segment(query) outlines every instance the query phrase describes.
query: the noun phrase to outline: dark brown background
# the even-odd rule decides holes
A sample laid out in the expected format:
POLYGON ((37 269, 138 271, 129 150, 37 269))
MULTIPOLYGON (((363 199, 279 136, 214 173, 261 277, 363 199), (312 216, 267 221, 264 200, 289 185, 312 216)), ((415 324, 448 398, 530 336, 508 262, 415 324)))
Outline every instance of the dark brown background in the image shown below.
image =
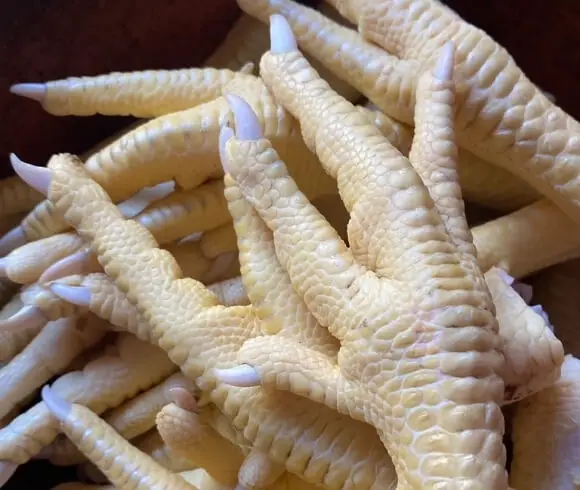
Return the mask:
MULTIPOLYGON (((28 161, 43 164, 52 153, 60 151, 82 152, 127 124, 131 119, 95 116, 88 118, 56 117, 45 114, 37 104, 9 94, 8 89, 12 83, 27 81, 44 81, 68 76, 156 68, 178 68, 198 65, 209 55, 239 14, 235 2, 226 0, 168 0, 154 3, 134 0, 101 0, 90 2, 82 0, 0 0, 0 112, 3 124, 0 133, 0 177, 11 173, 7 156, 12 150, 28 161)), ((580 119, 580 98, 577 94, 580 84, 580 2, 576 0, 560 0, 551 3, 544 0, 489 0, 482 2, 463 0, 447 0, 465 19, 485 30, 508 49, 530 78, 541 87, 555 95, 558 104, 574 116, 580 119)), ((49 470, 41 463, 34 463, 21 468, 5 489, 49 489, 63 477, 49 470)), ((68 472, 68 479, 74 479, 73 473, 68 472)))

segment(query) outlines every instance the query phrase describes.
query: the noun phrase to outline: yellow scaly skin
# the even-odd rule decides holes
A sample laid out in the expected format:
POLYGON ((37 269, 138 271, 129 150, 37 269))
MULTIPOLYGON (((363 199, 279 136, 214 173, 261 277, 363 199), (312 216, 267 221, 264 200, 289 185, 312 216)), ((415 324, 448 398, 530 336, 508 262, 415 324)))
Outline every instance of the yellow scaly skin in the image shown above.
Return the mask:
MULTIPOLYGON (((182 373, 175 373, 167 378, 157 385, 103 414, 103 420, 125 439, 130 441, 144 434, 155 426, 155 420, 158 413, 168 403, 167 392, 169 388, 179 384, 185 384, 187 380, 182 373)), ((68 439, 62 438, 54 441, 47 449, 50 462, 56 465, 71 465, 83 462, 85 458, 68 439)))
MULTIPOLYGON (((82 219, 80 220, 87 219, 80 216, 76 218, 72 215, 77 214, 78 210, 75 211, 75 212, 71 214, 70 210, 67 216, 69 220, 82 219)), ((82 201, 79 198, 79 196, 76 196, 76 198, 72 200, 76 201, 74 204, 80 205, 82 201)), ((95 196, 94 191, 90 194, 93 199, 98 196, 98 192, 95 196)), ((78 189, 82 188, 82 186, 76 185, 73 188, 78 189)), ((70 169, 69 168, 69 173, 74 173, 74 168, 70 169)), ((69 202, 68 205, 70 206, 72 203, 69 202)), ((84 196, 84 197, 88 197, 88 194, 84 196)), ((81 194, 86 194, 83 192, 81 192, 81 194)), ((55 164, 53 167, 56 166, 56 161, 55 164)), ((84 230, 85 232, 88 230, 84 230)), ((107 211, 110 212, 110 211, 111 210, 107 211)))
MULTIPOLYGON (((453 11, 436 0, 328 0, 340 13, 357 26, 361 37, 370 42, 365 46, 358 44, 352 53, 347 43, 344 56, 336 56, 335 49, 318 49, 320 60, 337 75, 350 83, 386 113, 403 122, 413 123, 419 72, 432 66, 442 46, 449 41, 455 42, 457 49, 454 76, 457 86, 457 98, 455 118, 458 144, 485 160, 508 170, 523 179, 557 204, 575 223, 580 223, 580 190, 578 177, 580 168, 580 124, 550 101, 522 72, 507 51, 481 30, 464 21, 453 11)), ((306 10, 290 0, 237 0, 244 12, 260 17, 277 12, 287 15, 292 26, 300 24, 298 14, 306 10)), ((299 40, 304 49, 314 54, 306 41, 299 40)))
MULTIPOLYGON (((194 103, 210 99, 209 93, 217 97, 225 89, 224 84, 235 75, 225 70, 224 75, 216 76, 216 71, 211 69, 203 76, 203 68, 162 72, 115 73, 100 77, 76 79, 74 84, 70 85, 70 80, 58 81, 37 85, 34 97, 51 106, 56 104, 49 95, 55 90, 60 95, 53 98, 66 100, 58 107, 66 107, 66 114, 82 115, 88 112, 100 112, 109 113, 117 105, 120 113, 125 113, 128 106, 137 115, 142 115, 140 111, 148 111, 158 103, 163 107, 164 101, 171 100, 173 104, 185 108, 194 103), (191 94, 192 87, 187 87, 188 77, 203 77, 199 97, 191 94)), ((463 151, 461 179, 466 186, 466 196, 485 202, 490 202, 503 209, 513 209, 536 198, 536 194, 505 172, 492 171, 486 164, 471 154, 463 151)), ((64 225, 43 202, 24 221, 22 229, 15 235, 24 240, 33 240, 62 230, 64 225)), ((335 44, 339 36, 324 36, 326 31, 312 21, 307 21, 302 35, 312 42, 311 51, 316 52, 323 47, 326 54, 344 50, 344 43, 335 44)), ((145 141, 162 151, 169 145, 176 145, 176 151, 181 151, 175 135, 165 135, 165 140, 157 133, 154 124, 133 133, 136 141, 123 139, 125 146, 145 141)), ((129 179, 110 175, 108 179, 126 183, 125 192, 133 192, 149 178, 156 181, 156 170, 142 168, 129 179), (129 188, 129 181, 134 182, 134 186, 129 188), (136 180, 137 174, 141 180, 136 180)), ((346 33, 349 44, 369 46, 353 31, 335 23, 336 28, 346 33)), ((339 68, 333 67, 342 77, 346 66, 352 67, 365 61, 364 56, 358 60, 355 52, 354 60, 338 61, 339 68)), ((345 97, 355 99, 355 95, 346 89, 346 83, 339 84, 325 73, 330 84, 337 87, 345 97)), ((196 177, 181 175, 179 169, 173 168, 178 181, 186 187, 195 184, 190 181, 196 177)), ((107 166, 112 155, 105 155, 101 160, 93 154, 92 161, 95 167, 107 166)), ((242 44, 239 49, 251 59, 255 59, 257 55, 253 47, 247 49, 242 44)), ((169 163, 160 161, 167 156, 166 151, 156 163, 167 169, 169 163)), ((188 138, 192 130, 184 127, 184 138, 188 138)), ((204 171, 212 176, 211 162, 206 163, 210 166, 204 171)), ((15 93, 31 96, 28 92, 16 89, 15 93)), ((127 154, 120 165, 129 165, 127 154)), ((109 151, 114 154, 119 153, 112 144, 109 151)), ((233 41, 226 39, 223 46, 231 46, 233 41)), ((114 185, 111 181, 107 189, 114 192, 114 185)), ((223 56, 218 56, 218 64, 223 62, 223 56)), ((261 11, 262 16, 270 10, 266 8, 261 11)), ((375 46, 373 54, 381 54, 375 46)), ((107 168, 99 170, 94 172, 107 172, 107 168)), ((244 83, 243 73, 238 77, 244 83)), ((159 115, 168 113, 159 109, 159 115)), ((328 63, 328 55, 323 60, 328 63)), ((365 72, 370 68, 365 65, 365 72)))
MULTIPOLYGON (((503 436, 504 422, 500 407, 505 386, 500 374, 504 366, 493 302, 476 261, 475 250, 465 218, 456 169, 453 118, 453 45, 446 45, 433 75, 426 72, 419 81, 415 115, 416 131, 410 157, 415 169, 353 106, 332 91, 297 50, 291 29, 282 16, 272 18, 272 48, 261 60, 261 76, 277 98, 300 122, 304 140, 337 182, 343 202, 352 215, 348 230, 350 250, 293 184, 281 159, 261 134, 248 106, 243 124, 253 123, 254 133, 245 129, 243 140, 232 136, 225 144, 222 161, 244 195, 272 231, 278 257, 292 283, 316 319, 342 342, 337 361, 298 343, 281 342, 274 336, 245 341, 242 358, 253 365, 264 383, 305 395, 374 425, 394 462, 400 490, 430 487, 507 490, 503 436)), ((231 372, 220 379, 239 380, 231 372)))
POLYGON ((172 473, 161 466, 148 456, 131 446, 127 447, 126 441, 107 424, 89 409, 81 405, 70 403, 46 387, 42 391, 43 401, 51 412, 58 420, 61 429, 89 459, 94 461, 98 467, 115 487, 122 490, 149 490, 153 488, 162 488, 166 490, 198 490, 195 486, 188 483, 180 476, 172 473), (127 452, 127 460, 131 461, 131 467, 123 468, 123 462, 117 459, 116 455, 122 450, 127 452))
MULTIPOLYGON (((219 129, 226 121, 229 113, 227 103, 220 95, 224 89, 249 98, 263 117, 262 121, 267 134, 277 142, 277 147, 289 160, 318 166, 316 160, 301 143, 294 120, 279 107, 258 78, 244 74, 244 78, 234 79, 224 87, 220 87, 213 100, 183 111, 169 114, 153 120, 128 133, 89 158, 86 162, 86 167, 94 178, 105 187, 115 202, 127 198, 143 187, 174 179, 179 188, 192 189, 209 179, 223 176, 216 149, 219 129)), ((67 226, 60 217, 54 216, 53 209, 47 201, 42 201, 23 221, 20 228, 28 240, 33 240, 65 230, 67 226)))
MULTIPOLYGON (((207 259, 215 259, 219 253, 236 251, 236 241, 223 192, 223 182, 212 180, 194 189, 176 192, 149 205, 133 218, 152 232, 159 244, 165 244, 193 233, 203 232, 200 243, 203 253, 207 259)), ((60 275, 54 273, 63 263, 51 269, 47 276, 42 276, 45 271, 63 258, 68 266, 72 266, 70 254, 79 250, 83 244, 76 234, 69 232, 38 240, 18 248, 0 261, 0 271, 13 281, 19 283, 28 283, 38 280, 54 279, 60 275)), ((493 206, 503 204, 507 209, 527 203, 533 196, 509 193, 510 199, 501 197, 502 191, 498 194, 492 191, 497 188, 498 181, 504 183, 503 190, 509 189, 500 172, 481 172, 473 157, 463 152, 463 177, 468 184, 464 188, 468 194, 477 195, 477 199, 493 206)), ((308 198, 320 209, 318 203, 327 196, 337 197, 335 183, 327 177, 317 163, 313 166, 311 161, 297 161, 292 167, 292 175, 308 198)), ((398 123, 379 112, 357 107, 370 117, 392 144, 404 154, 408 155, 412 140, 412 129, 398 123)), ((198 278, 209 266, 209 262, 200 256, 192 265, 197 272, 189 274, 186 270, 186 275, 198 278)), ((94 258, 79 253, 76 259, 94 263, 94 269, 85 264, 84 273, 96 271, 100 269, 94 258)), ((345 221, 348 215, 341 205, 334 205, 324 213, 328 218, 329 210, 340 215, 340 221, 345 221)), ((545 226, 555 223, 551 218, 538 224, 545 226)), ((542 247, 543 252, 549 254, 551 247, 542 247)), ((502 254, 502 248, 496 246, 496 254, 502 254)), ((79 263, 77 273, 84 272, 79 263)), ((553 236, 550 234, 542 235, 539 228, 539 236, 553 236)))
POLYGON ((323 330, 318 329, 291 288, 277 264, 268 233, 254 215, 248 215, 249 208, 234 189, 228 195, 228 203, 239 233, 246 229, 247 237, 240 239, 242 269, 248 271, 244 281, 253 306, 224 308, 210 291, 193 279, 181 278, 177 265, 168 253, 157 248, 152 236, 134 221, 124 220, 101 187, 91 180, 79 161, 69 156, 59 155, 49 161, 55 179, 50 187, 49 198, 81 236, 90 242, 106 272, 138 307, 143 320, 125 327, 140 337, 158 345, 167 351, 171 359, 191 380, 197 380, 209 394, 209 398, 253 446, 290 471, 330 489, 351 489, 385 488, 393 483, 392 465, 372 428, 303 398, 288 393, 271 398, 259 388, 241 389, 213 382, 212 368, 233 366, 238 348, 247 338, 270 333, 301 339, 315 350, 331 354, 336 351, 335 341, 323 330), (130 253, 132 260, 118 260, 130 253), (172 293, 164 292, 168 285, 172 293))

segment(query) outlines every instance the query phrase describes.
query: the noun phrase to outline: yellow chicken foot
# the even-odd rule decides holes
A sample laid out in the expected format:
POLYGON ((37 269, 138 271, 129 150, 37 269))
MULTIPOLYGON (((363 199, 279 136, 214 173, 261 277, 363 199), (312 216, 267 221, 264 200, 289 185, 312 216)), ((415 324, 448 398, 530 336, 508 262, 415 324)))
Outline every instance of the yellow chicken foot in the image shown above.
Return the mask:
POLYGON ((113 73, 96 77, 73 77, 48 83, 16 84, 11 87, 12 93, 38 101, 47 112, 56 115, 68 115, 87 116, 96 114, 113 115, 130 115, 142 118, 151 118, 186 109, 208 102, 220 96, 224 87, 233 80, 238 79, 245 80, 249 66, 241 71, 210 68, 195 68, 179 70, 157 71, 152 70, 128 73, 113 73))
POLYGON ((193 469, 195 466, 190 461, 175 454, 166 444, 159 433, 156 429, 152 430, 136 439, 134 442, 135 447, 150 457, 162 466, 173 472, 178 472, 193 469))
MULTIPOLYGON (((580 164, 580 123, 556 106, 526 77, 506 50, 485 33, 461 19, 456 13, 436 0, 330 0, 332 4, 348 19, 355 24, 368 45, 349 51, 352 34, 341 33, 339 39, 346 48, 338 57, 335 50, 325 51, 326 39, 317 52, 329 54, 322 61, 329 68, 336 66, 334 72, 357 88, 386 113, 406 123, 413 123, 417 84, 421 70, 432 68, 446 41, 454 41, 457 45, 454 74, 457 85, 456 122, 458 143, 485 160, 505 168, 526 181, 555 202, 576 223, 580 223, 580 192, 578 188, 580 164), (342 59, 350 62, 340 66, 342 59)), ((278 11, 289 15, 290 20, 300 33, 297 11, 306 11, 290 0, 264 1, 238 0, 238 4, 248 13, 258 16, 278 11)))
POLYGON ((158 487, 170 490, 196 490, 195 486, 189 484, 178 475, 173 474, 158 464, 149 457, 132 447, 127 447, 123 438, 89 409, 81 405, 71 404, 52 390, 45 386, 42 391, 43 401, 53 415, 59 422, 62 430, 88 459, 95 461, 98 467, 118 490, 147 490, 158 487), (126 458, 127 463, 119 461, 116 457, 116 449, 122 447, 127 451, 126 458))
MULTIPOLYGON (((325 331, 315 327, 315 323, 294 292, 276 262, 270 239, 263 240, 266 233, 256 216, 248 216, 248 208, 233 187, 228 194, 228 204, 240 227, 238 233, 246 229, 248 234, 244 243, 254 237, 261 251, 261 256, 244 245, 240 259, 266 262, 269 266, 255 271, 259 277, 247 284, 253 292, 247 291, 260 306, 223 308, 212 294, 196 281, 180 278, 179 270, 167 253, 158 249, 148 232, 135 222, 124 220, 101 188, 89 178, 79 161, 70 156, 57 154, 48 165, 51 170, 33 168, 36 177, 28 176, 30 184, 38 177, 48 180, 33 183, 45 192, 82 236, 91 242, 108 274, 112 274, 119 286, 129 285, 128 296, 147 317, 148 322, 124 326, 143 338, 162 346, 190 379, 195 380, 204 372, 211 374, 213 366, 227 367, 235 360, 237 348, 246 338, 260 334, 255 321, 264 317, 263 331, 300 339, 309 344, 317 352, 334 352, 335 346, 325 331), (225 334, 216 345, 215 334, 217 327, 225 334), (91 213, 96 210, 107 215, 97 218, 91 213), (169 282, 172 292, 168 296, 164 289, 169 282), (90 211, 84 208, 89 201, 93 203, 90 211), (151 279, 144 280, 143 274, 152 274, 151 279), (277 311, 288 312, 277 316, 272 314, 277 311), (131 253, 132 260, 121 259, 131 253)), ((284 464, 286 469, 310 481, 332 489, 348 488, 355 483, 357 489, 384 488, 392 484, 394 477, 391 463, 372 428, 305 399, 288 394, 270 398, 259 387, 243 391, 238 388, 214 386, 213 375, 198 379, 211 393, 211 399, 255 448, 266 453, 274 462, 284 464)))
POLYGON ((271 25, 272 47, 261 60, 261 75, 278 100, 299 120, 304 140, 337 182, 344 205, 352 211, 348 230, 350 250, 292 182, 282 161, 264 136, 250 106, 240 104, 236 115, 237 138, 229 128, 222 130, 222 162, 246 198, 273 233, 277 255, 292 284, 319 323, 342 343, 337 361, 290 340, 282 344, 274 336, 245 341, 256 345, 255 358, 270 356, 281 349, 301 364, 279 366, 279 382, 292 390, 374 424, 396 467, 399 490, 432 486, 449 489, 463 487, 507 490, 506 456, 502 441, 504 422, 501 409, 504 387, 500 374, 504 363, 492 299, 476 261, 475 250, 463 211, 456 168, 453 121, 454 89, 452 81, 454 45, 445 45, 433 73, 427 72, 420 78, 416 109, 416 133, 410 155, 416 169, 349 103, 335 94, 317 75, 298 51, 290 26, 282 16, 273 16, 271 25))
MULTIPOLYGON (((129 441, 138 437, 155 427, 155 420, 157 415, 170 400, 168 393, 170 389, 178 385, 180 386, 188 382, 182 373, 175 373, 157 385, 127 401, 121 405, 110 410, 103 414, 103 420, 113 428, 116 432, 129 441)), ((58 465, 73 465, 84 461, 84 457, 68 439, 64 438, 56 441, 45 449, 51 463, 58 465)))

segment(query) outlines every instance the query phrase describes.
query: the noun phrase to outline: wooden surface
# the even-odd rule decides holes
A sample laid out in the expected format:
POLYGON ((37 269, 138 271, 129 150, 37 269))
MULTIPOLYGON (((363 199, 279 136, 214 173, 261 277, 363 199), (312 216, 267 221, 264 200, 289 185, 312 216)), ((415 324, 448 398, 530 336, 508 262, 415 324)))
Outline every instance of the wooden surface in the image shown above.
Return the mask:
MULTIPOLYGON (((12 83, 50 80, 75 75, 87 75, 118 71, 195 66, 208 56, 239 14, 233 0, 170 0, 155 3, 155 9, 147 8, 137 0, 101 0, 94 2, 79 0, 2 0, 0 6, 0 111, 3 123, 0 135, 0 176, 11 174, 7 156, 12 150, 30 162, 44 163, 51 154, 59 151, 82 152, 127 124, 131 119, 96 116, 88 118, 56 117, 45 114, 38 104, 8 94, 8 88, 12 83), (88 5, 98 6, 87 10, 88 5)), ((508 49, 529 77, 542 88, 554 94, 559 105, 576 117, 580 119, 580 98, 575 94, 580 85, 580 2, 576 0, 558 0, 556 8, 542 0, 488 0, 484 2, 461 0, 447 0, 448 4, 470 22, 484 29, 508 49)), ((5 488, 46 490, 63 479, 74 480, 74 469, 55 471, 42 462, 35 462, 21 468, 5 488)))

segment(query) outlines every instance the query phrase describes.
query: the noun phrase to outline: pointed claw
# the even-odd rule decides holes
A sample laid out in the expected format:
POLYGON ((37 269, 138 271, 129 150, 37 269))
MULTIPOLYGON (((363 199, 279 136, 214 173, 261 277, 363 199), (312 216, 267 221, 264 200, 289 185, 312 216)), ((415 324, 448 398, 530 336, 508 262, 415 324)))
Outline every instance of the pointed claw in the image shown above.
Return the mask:
POLYGON ((235 133, 238 139, 243 140, 248 140, 252 141, 261 139, 263 135, 259 120, 252 108, 244 99, 236 95, 230 94, 226 94, 225 97, 232 112, 233 112, 235 123, 235 133))
POLYGON ((72 404, 52 391, 47 384, 41 389, 41 396, 43 401, 51 413, 62 422, 66 421, 69 416, 72 409, 72 404))
POLYGON ((270 45, 271 43, 270 51, 275 54, 280 54, 295 51, 298 49, 296 40, 288 21, 281 15, 275 14, 270 17, 270 45))
POLYGON ((443 81, 451 80, 453 72, 454 64, 455 47, 453 42, 449 40, 443 47, 440 54, 435 66, 434 75, 439 79, 443 81))
POLYGON ((257 370, 251 366, 246 364, 244 364, 234 368, 222 369, 214 368, 214 374, 218 380, 224 383, 240 387, 244 387, 259 386, 261 383, 261 377, 257 370))
POLYGON ((7 483, 16 471, 18 469, 19 465, 15 463, 8 461, 0 461, 0 488, 7 483))
POLYGON ((9 90, 13 94, 31 99, 42 103, 46 97, 47 89, 45 84, 41 83, 19 83, 11 86, 9 90))
POLYGON ((52 178, 52 174, 51 170, 45 167, 40 167, 29 164, 21 160, 13 152, 10 156, 10 160, 14 170, 18 176, 24 180, 27 184, 39 192, 46 196, 50 186, 52 178))
POLYGON ((45 270, 38 280, 39 283, 49 282, 63 277, 80 274, 78 275, 85 274, 85 267, 87 259, 90 255, 90 251, 80 250, 58 261, 45 270))
POLYGON ((23 329, 27 330, 31 328, 39 327, 48 321, 39 309, 33 306, 26 306, 21 309, 16 314, 5 320, 0 321, 0 330, 6 331, 16 329, 23 329))
POLYGON ((72 286, 56 283, 49 286, 54 293, 62 299, 70 303, 83 307, 89 307, 91 300, 91 292, 89 288, 78 286, 72 286))
POLYGON ((14 250, 28 243, 28 239, 23 230, 21 226, 17 226, 3 236, 0 240, 0 256, 4 256, 8 254, 14 250))

